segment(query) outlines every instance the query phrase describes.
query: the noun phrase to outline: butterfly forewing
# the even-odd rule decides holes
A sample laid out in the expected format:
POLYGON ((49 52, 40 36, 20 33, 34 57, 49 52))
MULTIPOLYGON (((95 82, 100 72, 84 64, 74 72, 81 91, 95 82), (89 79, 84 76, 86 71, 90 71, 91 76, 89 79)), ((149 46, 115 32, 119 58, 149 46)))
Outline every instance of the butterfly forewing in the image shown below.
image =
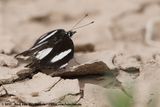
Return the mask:
MULTIPOLYGON (((34 44, 30 49, 17 55, 16 56, 16 57, 20 55, 27 56, 31 56, 31 57, 35 55, 37 52, 42 50, 46 48, 47 48, 48 44, 49 46, 49 40, 50 42, 49 38, 52 37, 53 39, 52 40, 54 39, 54 36, 57 31, 58 30, 54 30, 49 32, 48 32, 42 35, 34 44)), ((53 44, 52 42, 52 46, 53 47, 54 42, 53 44)), ((54 41, 56 40, 52 41, 53 43, 54 41)))
POLYGON ((37 46, 38 45, 44 44, 43 43, 48 41, 51 36, 54 36, 57 31, 58 30, 54 30, 49 32, 48 32, 44 34, 36 41, 32 47, 33 48, 37 46))
POLYGON ((51 48, 46 48, 38 52, 37 52, 35 57, 40 60, 47 56, 52 50, 54 48, 49 47, 51 48))

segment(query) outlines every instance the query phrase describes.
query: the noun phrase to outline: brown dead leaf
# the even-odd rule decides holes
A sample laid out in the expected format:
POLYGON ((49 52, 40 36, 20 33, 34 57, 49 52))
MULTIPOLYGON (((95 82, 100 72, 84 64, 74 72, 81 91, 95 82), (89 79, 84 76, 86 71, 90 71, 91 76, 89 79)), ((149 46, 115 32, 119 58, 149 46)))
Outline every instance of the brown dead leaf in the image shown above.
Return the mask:
MULTIPOLYGON (((106 73, 106 72, 111 70, 108 68, 108 67, 105 63, 101 61, 96 61, 98 62, 90 62, 86 63, 76 66, 70 67, 70 68, 66 70, 60 71, 56 72, 58 71, 51 71, 54 72, 49 75, 54 76, 69 77, 73 77, 80 76, 91 75, 100 74, 98 75, 102 74, 101 75, 106 73)), ((43 72, 45 72, 44 70, 43 72)))

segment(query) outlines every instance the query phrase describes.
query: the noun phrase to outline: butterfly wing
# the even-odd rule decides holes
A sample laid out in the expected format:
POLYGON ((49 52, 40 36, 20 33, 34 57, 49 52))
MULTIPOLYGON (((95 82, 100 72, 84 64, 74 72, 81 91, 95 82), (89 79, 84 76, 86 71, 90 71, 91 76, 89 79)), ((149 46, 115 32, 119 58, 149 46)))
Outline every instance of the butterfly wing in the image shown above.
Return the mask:
POLYGON ((38 39, 37 40, 31 48, 33 48, 40 44, 42 44, 47 41, 52 37, 52 39, 58 30, 54 30, 49 32, 48 32, 44 34, 38 39))
POLYGON ((48 32, 41 36, 34 44, 31 48, 21 53, 16 55, 15 57, 17 57, 21 55, 24 56, 33 56, 35 53, 36 52, 41 50, 45 48, 46 48, 47 45, 50 37, 52 37, 53 39, 52 40, 53 42, 57 40, 54 39, 54 34, 58 31, 57 30, 53 30, 53 31, 48 32))
POLYGON ((65 37, 58 42, 54 44, 54 46, 51 45, 53 44, 48 45, 48 47, 38 52, 35 57, 36 59, 37 60, 33 60, 31 64, 28 65, 28 67, 33 68, 44 69, 49 68, 56 69, 65 67, 68 63, 68 61, 72 59, 74 54, 74 45, 72 41, 69 37, 65 37))
POLYGON ((47 47, 45 46, 49 43, 45 42, 44 43, 37 45, 34 46, 34 47, 27 50, 23 52, 16 55, 15 57, 22 56, 33 56, 36 52, 41 50, 45 48, 47 47))

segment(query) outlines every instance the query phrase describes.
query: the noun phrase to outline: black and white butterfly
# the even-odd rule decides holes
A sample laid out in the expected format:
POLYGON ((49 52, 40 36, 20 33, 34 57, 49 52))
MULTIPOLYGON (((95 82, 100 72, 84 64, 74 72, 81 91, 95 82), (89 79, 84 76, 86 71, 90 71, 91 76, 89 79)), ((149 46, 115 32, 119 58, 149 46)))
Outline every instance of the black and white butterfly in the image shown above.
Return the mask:
MULTIPOLYGON (((31 59, 31 63, 30 63, 26 66, 30 68, 40 69, 44 69, 51 68, 56 70, 59 69, 63 68, 67 66, 69 61, 73 58, 74 54, 74 44, 71 38, 71 37, 77 32, 72 30, 66 31, 63 29, 57 29, 46 33, 39 38, 34 44, 31 48, 21 53, 16 55, 16 57, 21 56, 19 55, 25 56, 29 56, 31 59)), ((76 29, 85 26, 89 24, 87 24, 82 26, 76 28, 76 29)), ((79 20, 78 24, 80 22, 79 20)), ((90 24, 94 22, 89 23, 90 24)))
POLYGON ((74 46, 73 42, 70 37, 73 37, 71 36, 77 32, 75 31, 68 31, 68 32, 62 29, 58 29, 49 32, 41 36, 34 44, 31 48, 17 55, 16 56, 16 57, 20 55, 27 56, 28 56, 32 57, 32 61, 31 63, 27 65, 27 67, 32 68, 40 68, 38 69, 47 68, 51 68, 56 69, 65 67, 68 63, 68 61, 72 59, 74 55, 74 46))

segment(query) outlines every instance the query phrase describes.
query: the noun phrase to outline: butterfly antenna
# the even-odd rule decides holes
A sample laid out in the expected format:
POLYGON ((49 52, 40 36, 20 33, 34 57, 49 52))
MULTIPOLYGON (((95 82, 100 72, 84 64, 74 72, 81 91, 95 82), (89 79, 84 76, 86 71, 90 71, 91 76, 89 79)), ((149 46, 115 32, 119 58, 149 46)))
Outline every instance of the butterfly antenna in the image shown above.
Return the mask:
POLYGON ((73 30, 81 28, 89 25, 94 23, 94 21, 93 21, 89 23, 78 27, 71 29, 73 30))
POLYGON ((71 30, 75 28, 81 21, 87 17, 88 17, 88 14, 84 14, 86 15, 80 19, 72 28, 71 30))

